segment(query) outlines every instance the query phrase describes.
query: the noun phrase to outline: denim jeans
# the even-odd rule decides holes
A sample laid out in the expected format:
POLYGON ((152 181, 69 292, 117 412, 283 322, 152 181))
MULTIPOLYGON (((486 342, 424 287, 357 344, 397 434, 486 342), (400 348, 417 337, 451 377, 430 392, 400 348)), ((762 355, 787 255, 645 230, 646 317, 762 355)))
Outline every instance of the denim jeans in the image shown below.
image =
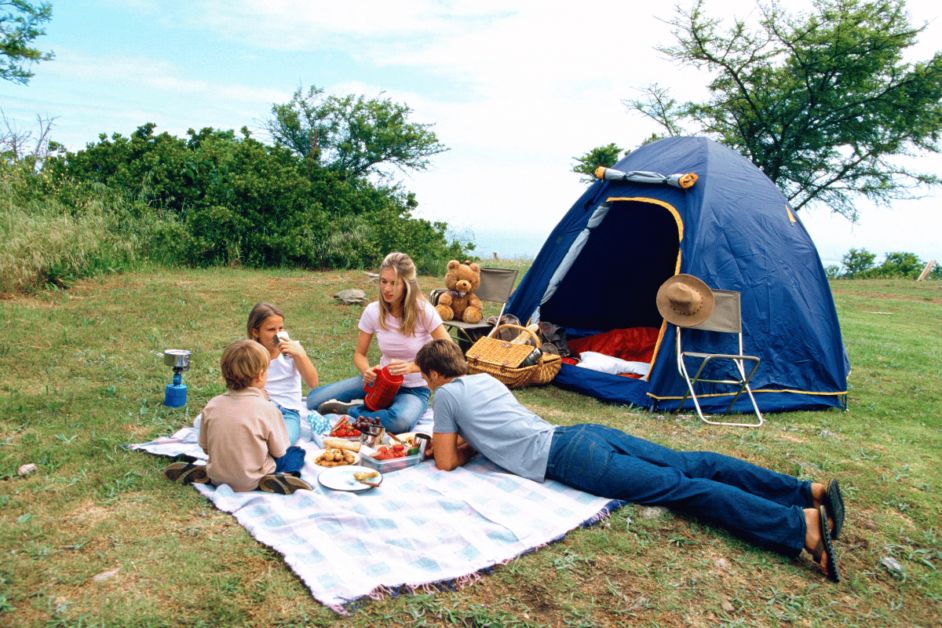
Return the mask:
MULTIPOLYGON (((386 430, 395 434, 411 431, 428 408, 431 392, 427 387, 407 388, 402 386, 389 409, 371 411, 365 405, 352 408, 346 413, 353 419, 361 416, 378 417, 386 430)), ((307 408, 316 410, 321 404, 332 399, 345 402, 364 398, 364 383, 361 375, 319 387, 310 392, 307 398, 307 408)))
POLYGON ((546 477, 599 496, 641 504, 662 506, 718 524, 748 541, 790 557, 799 556, 804 546, 806 527, 803 508, 812 507, 811 483, 765 469, 735 458, 710 452, 678 452, 605 426, 587 424, 558 428, 554 432, 546 477))
POLYGON ((356 376, 351 378, 328 384, 323 385, 310 391, 306 400, 307 406, 309 410, 317 410, 321 404, 332 399, 344 402, 349 402, 355 399, 363 399, 365 394, 363 390, 364 384, 362 376, 356 376))
POLYGON ((300 435, 301 426, 300 425, 300 416, 299 411, 285 408, 276 403, 272 402, 279 410, 282 414, 287 430, 290 445, 294 445, 297 441, 300 435))
POLYGON ((276 466, 275 473, 288 473, 300 477, 300 472, 304 466, 305 452, 303 448, 296 446, 291 446, 286 451, 285 455, 279 458, 275 458, 276 466))

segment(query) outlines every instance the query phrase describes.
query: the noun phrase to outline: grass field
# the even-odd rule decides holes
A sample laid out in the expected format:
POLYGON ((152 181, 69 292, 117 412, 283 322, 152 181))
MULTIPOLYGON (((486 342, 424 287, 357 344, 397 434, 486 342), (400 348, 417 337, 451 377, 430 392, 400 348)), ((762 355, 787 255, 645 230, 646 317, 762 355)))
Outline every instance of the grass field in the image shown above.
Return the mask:
MULTIPOLYGON (((279 557, 191 489, 169 483, 160 476, 168 460, 123 448, 189 425, 206 401, 223 390, 217 361, 225 344, 243 335, 246 313, 260 299, 275 302, 287 313, 287 329, 304 344, 326 383, 349 375, 360 308, 340 305, 331 295, 346 287, 371 288, 362 272, 309 273, 215 269, 126 274, 77 285, 74 289, 0 300, 0 626, 511 626, 940 626, 942 614, 942 417, 942 284, 905 281, 837 281, 832 284, 852 369, 849 410, 769 415, 767 425, 757 430, 705 426, 693 417, 639 412, 550 387, 520 391, 517 398, 553 423, 600 422, 677 449, 718 451, 806 479, 841 478, 849 516, 839 547, 845 582, 830 584, 805 557, 792 561, 747 545, 726 532, 687 518, 629 506, 589 529, 499 567, 466 589, 373 602, 346 619, 320 606, 279 557), (161 405, 172 373, 154 353, 170 348, 192 350, 188 406, 174 410, 161 405), (32 462, 36 472, 20 477, 17 469, 32 462)), ((436 278, 421 278, 425 290, 440 286, 436 278)))

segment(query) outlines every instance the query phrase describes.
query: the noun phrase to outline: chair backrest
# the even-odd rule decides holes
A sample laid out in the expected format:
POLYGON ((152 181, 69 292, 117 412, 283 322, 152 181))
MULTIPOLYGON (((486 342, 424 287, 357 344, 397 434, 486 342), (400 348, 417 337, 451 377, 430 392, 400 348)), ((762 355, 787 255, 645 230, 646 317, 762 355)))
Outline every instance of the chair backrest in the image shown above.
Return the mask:
POLYGON ((479 288, 474 293, 483 301, 496 302, 494 303, 506 304, 513 290, 514 285, 518 272, 518 270, 494 268, 481 268, 481 280, 479 288))
POLYGON ((740 334, 742 329, 740 303, 740 293, 735 291, 719 290, 712 290, 715 301, 714 309, 710 317, 702 323, 688 327, 691 329, 740 334))

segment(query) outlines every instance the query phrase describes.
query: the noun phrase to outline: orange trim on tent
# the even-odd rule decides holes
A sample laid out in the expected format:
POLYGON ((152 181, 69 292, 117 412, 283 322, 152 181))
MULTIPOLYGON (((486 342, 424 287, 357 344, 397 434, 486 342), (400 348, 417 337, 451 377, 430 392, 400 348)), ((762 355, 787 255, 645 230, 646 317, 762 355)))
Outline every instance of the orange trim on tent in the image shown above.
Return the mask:
POLYGON ((792 211, 790 207, 786 204, 785 208, 787 212, 789 220, 792 223, 797 223, 797 220, 792 211))
MULTIPOLYGON (((661 207, 667 210, 674 217, 678 230, 678 250, 677 259, 675 267, 675 275, 680 272, 681 262, 681 251, 679 246, 683 239, 684 231, 683 221, 675 208, 669 204, 659 200, 643 197, 612 197, 605 200, 608 204, 615 201, 630 202, 637 202, 653 204, 661 207)), ((657 359, 666 329, 667 322, 663 320, 652 357, 648 374, 644 376, 644 381, 649 381, 650 375, 657 359)))

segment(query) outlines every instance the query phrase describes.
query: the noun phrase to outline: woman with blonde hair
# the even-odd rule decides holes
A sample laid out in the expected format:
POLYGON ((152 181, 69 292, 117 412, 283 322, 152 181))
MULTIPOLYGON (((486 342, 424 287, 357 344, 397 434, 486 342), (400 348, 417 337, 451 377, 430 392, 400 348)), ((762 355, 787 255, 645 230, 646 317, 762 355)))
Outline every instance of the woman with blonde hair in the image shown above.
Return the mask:
POLYGON ((307 398, 307 407, 322 413, 344 413, 355 419, 361 416, 378 417, 388 432, 397 433, 410 432, 427 409, 431 393, 414 362, 415 355, 428 342, 434 339, 451 339, 433 305, 424 298, 417 282, 415 264, 409 256, 398 251, 386 255, 379 269, 379 300, 371 303, 365 308, 358 325, 359 334, 353 362, 362 375, 323 386, 311 391, 307 398), (392 376, 403 376, 404 380, 391 406, 387 409, 372 411, 363 404, 364 386, 373 383, 377 378, 377 371, 386 366, 392 376), (375 335, 382 355, 378 365, 371 365, 366 355, 375 335))

